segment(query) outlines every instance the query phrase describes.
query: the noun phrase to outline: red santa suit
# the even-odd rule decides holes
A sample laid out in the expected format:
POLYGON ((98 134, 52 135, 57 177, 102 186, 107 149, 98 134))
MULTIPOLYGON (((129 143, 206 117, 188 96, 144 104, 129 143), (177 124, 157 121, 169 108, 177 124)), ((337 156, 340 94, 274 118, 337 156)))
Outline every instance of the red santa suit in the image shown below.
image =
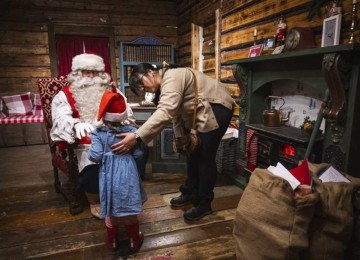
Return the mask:
MULTIPOLYGON (((102 58, 93 54, 82 54, 74 57, 72 64, 72 71, 68 76, 68 80, 71 84, 67 86, 55 96, 52 102, 52 119, 53 125, 49 135, 53 141, 63 141, 71 144, 76 142, 78 144, 75 150, 79 165, 78 165, 80 173, 84 167, 90 164, 95 164, 88 159, 87 153, 90 147, 91 139, 90 135, 92 130, 96 127, 102 124, 102 121, 97 121, 98 110, 101 98, 105 90, 117 91, 126 99, 124 95, 114 87, 109 75, 104 72, 105 67, 102 58), (81 76, 82 70, 94 71, 100 74, 94 79, 95 83, 89 78, 88 80, 81 76)), ((126 103, 128 116, 128 123, 132 125, 136 126, 134 115, 128 103, 126 103)))

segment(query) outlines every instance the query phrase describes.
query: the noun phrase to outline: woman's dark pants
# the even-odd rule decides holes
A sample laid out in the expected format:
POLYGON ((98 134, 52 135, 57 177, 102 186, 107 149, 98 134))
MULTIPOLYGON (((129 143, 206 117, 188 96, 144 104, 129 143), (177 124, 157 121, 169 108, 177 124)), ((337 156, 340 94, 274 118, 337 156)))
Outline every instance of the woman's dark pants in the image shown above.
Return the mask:
POLYGON ((207 205, 209 206, 214 198, 214 194, 213 190, 215 186, 217 178, 217 168, 215 159, 219 145, 230 123, 233 112, 226 107, 216 104, 211 104, 214 113, 219 126, 220 127, 210 132, 204 133, 198 132, 201 144, 198 150, 192 154, 187 159, 187 181, 179 188, 183 195, 190 195, 193 199, 193 203, 195 206, 200 205, 207 205))

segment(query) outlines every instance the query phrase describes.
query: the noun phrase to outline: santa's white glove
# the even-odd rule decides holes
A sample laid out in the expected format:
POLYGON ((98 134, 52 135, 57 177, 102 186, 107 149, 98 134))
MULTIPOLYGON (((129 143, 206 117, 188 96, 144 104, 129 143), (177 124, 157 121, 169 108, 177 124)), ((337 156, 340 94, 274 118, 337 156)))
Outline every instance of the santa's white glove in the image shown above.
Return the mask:
POLYGON ((80 139, 87 136, 87 134, 90 134, 94 128, 91 124, 87 123, 76 123, 74 126, 77 138, 80 139))

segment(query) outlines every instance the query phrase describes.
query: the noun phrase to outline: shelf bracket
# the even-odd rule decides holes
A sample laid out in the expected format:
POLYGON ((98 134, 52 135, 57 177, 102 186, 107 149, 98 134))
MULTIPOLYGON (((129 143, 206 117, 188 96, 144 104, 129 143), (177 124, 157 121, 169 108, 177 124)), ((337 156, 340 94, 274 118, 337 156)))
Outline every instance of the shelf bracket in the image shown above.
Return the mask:
POLYGON ((351 67, 347 60, 342 57, 342 55, 334 53, 325 54, 323 59, 322 68, 330 95, 330 102, 324 103, 323 108, 323 114, 326 119, 335 120, 337 124, 344 120, 346 114, 345 110, 346 106, 345 88, 343 83, 344 79, 348 78, 351 71, 351 67))

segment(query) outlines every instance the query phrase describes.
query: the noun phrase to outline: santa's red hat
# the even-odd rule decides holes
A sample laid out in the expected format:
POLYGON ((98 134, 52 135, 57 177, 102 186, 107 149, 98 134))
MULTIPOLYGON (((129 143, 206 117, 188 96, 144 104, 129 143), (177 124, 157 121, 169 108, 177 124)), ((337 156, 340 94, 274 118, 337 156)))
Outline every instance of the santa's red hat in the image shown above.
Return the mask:
POLYGON ((127 119, 126 103, 124 97, 119 93, 114 93, 109 91, 105 91, 102 97, 99 107, 98 121, 102 119, 105 120, 113 122, 121 122, 127 119))
POLYGON ((102 57, 99 56, 93 53, 84 53, 74 57, 72 61, 72 68, 71 66, 72 71, 82 70, 97 71, 101 72, 105 71, 105 65, 102 57))

